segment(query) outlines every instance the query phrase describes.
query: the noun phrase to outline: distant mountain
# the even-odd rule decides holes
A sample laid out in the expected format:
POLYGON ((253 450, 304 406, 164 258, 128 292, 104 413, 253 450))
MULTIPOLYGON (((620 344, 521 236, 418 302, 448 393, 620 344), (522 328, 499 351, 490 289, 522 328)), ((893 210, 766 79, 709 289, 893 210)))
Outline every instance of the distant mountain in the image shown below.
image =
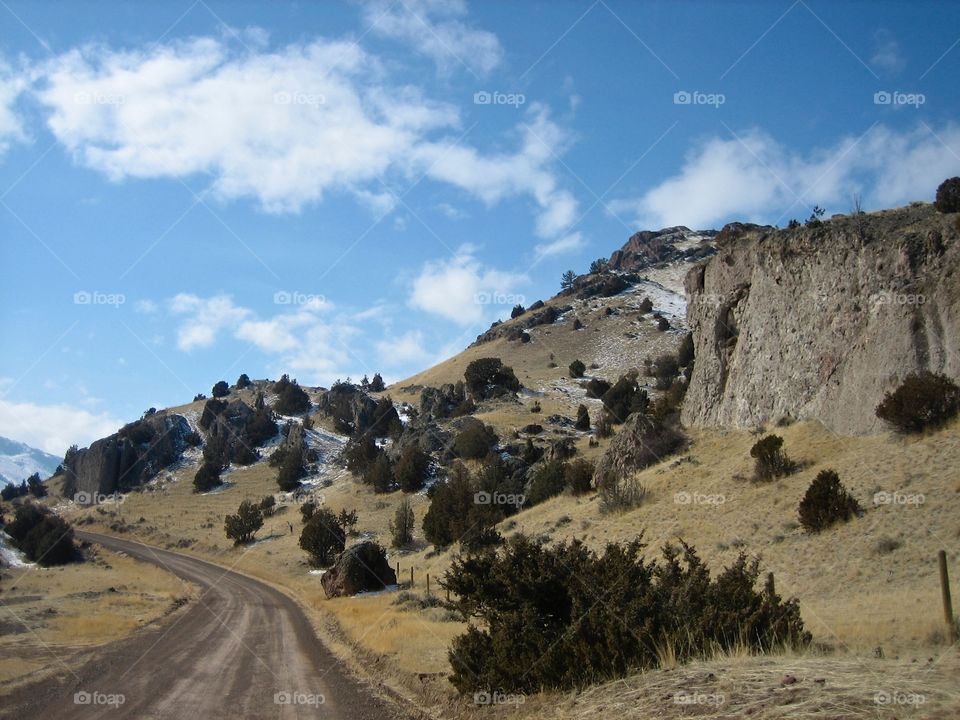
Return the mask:
POLYGON ((35 473, 39 473, 42 480, 52 475, 61 461, 61 458, 31 447, 24 443, 0 437, 0 485, 5 485, 11 483, 18 483, 35 473))

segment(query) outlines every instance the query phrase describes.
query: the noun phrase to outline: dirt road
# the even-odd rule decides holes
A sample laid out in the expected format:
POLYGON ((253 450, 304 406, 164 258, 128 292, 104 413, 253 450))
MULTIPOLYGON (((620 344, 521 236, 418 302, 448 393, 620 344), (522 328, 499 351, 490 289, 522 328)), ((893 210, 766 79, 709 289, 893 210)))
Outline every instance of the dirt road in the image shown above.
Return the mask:
POLYGON ((403 717, 350 676, 317 638, 302 611, 289 597, 262 583, 195 558, 117 538, 79 531, 81 538, 166 569, 200 588, 200 600, 160 626, 113 645, 74 673, 61 673, 62 681, 45 681, 40 689, 28 687, 3 700, 2 716, 26 720, 117 718, 189 720, 267 718, 326 718, 340 720, 373 720, 403 717))

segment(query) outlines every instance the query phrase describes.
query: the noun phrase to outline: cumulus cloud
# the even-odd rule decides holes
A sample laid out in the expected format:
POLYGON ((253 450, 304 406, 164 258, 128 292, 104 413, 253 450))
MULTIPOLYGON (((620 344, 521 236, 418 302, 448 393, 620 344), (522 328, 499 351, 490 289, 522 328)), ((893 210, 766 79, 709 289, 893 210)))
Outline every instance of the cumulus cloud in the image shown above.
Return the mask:
POLYGON ((62 456, 70 445, 86 446, 95 440, 115 432, 123 423, 105 412, 97 414, 66 404, 43 405, 29 402, 14 402, 0 399, 0 435, 21 441, 49 453, 62 456))
POLYGON ((0 58, 0 157, 4 154, 15 141, 24 141, 26 137, 22 121, 15 109, 15 104, 27 85, 27 79, 24 74, 16 71, 0 58))
POLYGON ((410 331, 398 337, 391 337, 377 342, 376 347, 380 362, 386 366, 394 367, 408 363, 424 363, 430 358, 430 354, 425 350, 423 333, 419 331, 410 331))
POLYGON ((468 12, 465 0, 374 0, 365 5, 365 19, 374 34, 406 43, 417 52, 433 61, 441 73, 449 73, 460 66, 473 74, 486 74, 501 63, 503 52, 498 38, 492 33, 474 28, 463 22, 468 12))
POLYGON ((849 211, 853 194, 861 194, 865 208, 897 206, 917 199, 931 201, 938 183, 960 171, 960 127, 952 124, 936 130, 922 124, 910 130, 898 131, 878 124, 860 137, 845 137, 832 145, 803 154, 789 150, 764 131, 754 129, 734 137, 712 137, 691 150, 679 172, 638 197, 619 199, 609 204, 612 212, 631 214, 639 227, 654 229, 681 224, 696 228, 715 226, 730 219, 758 222, 781 222, 788 217, 805 217, 815 204, 837 212, 849 211))
POLYGON ((174 314, 185 317, 177 331, 177 347, 184 351, 212 346, 221 330, 236 326, 251 315, 251 310, 235 305, 231 297, 226 295, 219 295, 208 298, 203 298, 192 294, 180 293, 170 300, 170 309, 174 314))
POLYGON ((428 177, 461 187, 490 206, 513 195, 531 195, 538 205, 537 234, 544 238, 560 233, 575 220, 578 202, 570 193, 560 187, 552 167, 570 139, 563 129, 549 118, 549 114, 544 106, 534 103, 521 127, 522 142, 516 152, 484 155, 474 148, 449 141, 425 142, 413 150, 413 157, 423 166, 428 177))
POLYGON ((515 290, 529 281, 525 275, 499 270, 485 266, 475 257, 474 248, 463 245, 452 259, 426 263, 413 282, 409 299, 410 306, 445 318, 464 326, 482 322, 487 314, 486 310, 490 306, 512 305, 523 301, 515 290))
POLYGON ((906 64, 899 43, 888 30, 880 30, 875 35, 875 48, 870 60, 870 65, 884 71, 896 74, 903 70, 906 64))
POLYGON ((535 248, 535 254, 538 260, 577 251, 583 248, 586 244, 580 232, 579 231, 561 237, 553 241, 539 244, 535 248))

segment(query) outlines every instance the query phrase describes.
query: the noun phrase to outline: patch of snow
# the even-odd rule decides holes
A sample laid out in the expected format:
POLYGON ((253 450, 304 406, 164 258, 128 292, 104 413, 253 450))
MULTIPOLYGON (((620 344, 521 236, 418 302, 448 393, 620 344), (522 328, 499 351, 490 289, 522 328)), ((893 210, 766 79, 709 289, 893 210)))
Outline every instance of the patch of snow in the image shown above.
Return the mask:
POLYGON ((10 568, 17 568, 34 567, 35 563, 28 562, 25 560, 22 552, 11 545, 12 539, 4 532, 0 531, 0 566, 10 568))
POLYGON ((325 569, 315 569, 308 571, 309 576, 310 575, 318 576, 322 576, 328 571, 325 569))

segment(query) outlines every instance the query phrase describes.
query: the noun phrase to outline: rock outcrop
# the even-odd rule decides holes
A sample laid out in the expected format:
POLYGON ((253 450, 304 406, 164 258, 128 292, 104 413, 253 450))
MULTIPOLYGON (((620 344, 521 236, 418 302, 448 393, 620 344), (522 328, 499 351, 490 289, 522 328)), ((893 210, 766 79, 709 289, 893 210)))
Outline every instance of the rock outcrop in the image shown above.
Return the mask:
POLYGON ((67 453, 64 462, 65 479, 64 496, 73 498, 82 493, 89 498, 97 494, 104 495, 136 487, 155 476, 160 470, 179 460, 188 444, 187 436, 192 430, 183 415, 157 413, 125 426, 116 433, 93 443, 90 447, 67 453))
POLYGON ((840 434, 866 434, 883 429, 873 410, 887 391, 894 389, 908 373, 929 370, 957 378, 960 374, 960 227, 957 215, 938 214, 931 205, 917 205, 853 217, 839 217, 815 225, 783 230, 753 226, 727 227, 718 236, 718 255, 687 273, 688 323, 694 336, 695 366, 681 416, 686 425, 748 427, 769 423, 788 415, 797 419, 816 419, 840 434))
POLYGON ((363 541, 347 549, 340 554, 332 568, 326 571, 320 580, 327 598, 354 595, 360 592, 382 590, 387 586, 396 584, 397 580, 395 572, 390 566, 382 547, 373 541, 363 541))
POLYGON ((671 425, 662 423, 643 413, 635 412, 628 417, 596 464, 594 471, 594 482, 598 487, 607 482, 615 482, 638 470, 659 462, 680 448, 685 442, 684 436, 671 425))
POLYGON ((335 429, 339 432, 356 435, 369 431, 379 437, 394 436, 402 432, 402 424, 395 408, 389 398, 374 399, 358 386, 348 383, 339 383, 323 394, 318 403, 319 410, 333 420, 335 429))
POLYGON ((612 254, 608 264, 612 270, 625 271, 639 271, 645 268, 671 262, 694 261, 710 256, 715 252, 711 240, 716 233, 712 231, 695 232, 684 226, 678 226, 655 231, 641 231, 630 237, 623 247, 612 254))

